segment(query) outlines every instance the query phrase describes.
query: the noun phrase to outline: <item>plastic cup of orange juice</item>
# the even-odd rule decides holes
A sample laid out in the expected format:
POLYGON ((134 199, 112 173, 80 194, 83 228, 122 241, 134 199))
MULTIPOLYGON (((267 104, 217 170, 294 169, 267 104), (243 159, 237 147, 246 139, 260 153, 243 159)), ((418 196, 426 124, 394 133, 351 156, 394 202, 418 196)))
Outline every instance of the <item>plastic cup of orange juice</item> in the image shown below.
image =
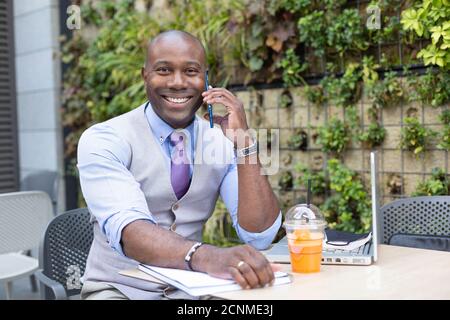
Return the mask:
POLYGON ((291 208, 286 214, 284 225, 287 235, 292 271, 300 273, 308 273, 319 272, 322 258, 322 243, 324 235, 324 231, 326 223, 319 209, 313 205, 300 204, 291 208))

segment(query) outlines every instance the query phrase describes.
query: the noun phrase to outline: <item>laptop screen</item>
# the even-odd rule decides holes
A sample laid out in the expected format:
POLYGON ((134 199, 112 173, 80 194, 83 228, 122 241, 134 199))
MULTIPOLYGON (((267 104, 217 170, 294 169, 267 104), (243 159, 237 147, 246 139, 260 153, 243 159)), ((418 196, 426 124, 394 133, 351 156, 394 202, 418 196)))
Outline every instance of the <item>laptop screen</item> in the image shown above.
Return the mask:
POLYGON ((370 155, 371 184, 371 190, 372 212, 372 229, 373 257, 373 261, 376 262, 378 258, 378 246, 380 239, 379 235, 380 229, 380 222, 378 217, 379 211, 379 204, 378 189, 379 185, 378 180, 378 157, 376 151, 372 151, 370 155))

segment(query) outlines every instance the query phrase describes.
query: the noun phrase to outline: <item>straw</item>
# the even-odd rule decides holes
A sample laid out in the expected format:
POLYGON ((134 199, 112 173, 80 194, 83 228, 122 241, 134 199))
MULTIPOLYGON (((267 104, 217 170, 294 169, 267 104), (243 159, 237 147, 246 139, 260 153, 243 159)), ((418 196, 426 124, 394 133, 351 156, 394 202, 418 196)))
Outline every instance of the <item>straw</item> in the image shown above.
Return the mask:
POLYGON ((307 207, 310 208, 311 200, 311 179, 308 179, 307 182, 307 207))

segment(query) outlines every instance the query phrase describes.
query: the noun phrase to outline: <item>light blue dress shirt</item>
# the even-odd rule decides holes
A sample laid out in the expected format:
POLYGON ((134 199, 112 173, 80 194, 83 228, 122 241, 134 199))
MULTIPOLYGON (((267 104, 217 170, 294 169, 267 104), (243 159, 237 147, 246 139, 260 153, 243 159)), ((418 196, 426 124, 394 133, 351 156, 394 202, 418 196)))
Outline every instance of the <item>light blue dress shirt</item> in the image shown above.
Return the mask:
MULTIPOLYGON (((137 220, 146 220, 156 224, 156 222, 148 208, 144 194, 139 185, 128 169, 131 159, 131 150, 127 143, 119 137, 113 129, 103 122, 90 128, 82 134, 78 147, 78 167, 83 194, 91 213, 95 216, 111 247, 123 255, 120 242, 123 228, 130 223, 137 220)), ((238 207, 238 177, 236 161, 230 165, 220 187, 220 195, 231 216, 233 225, 240 239, 245 242, 260 250, 267 248, 271 243, 281 225, 281 211, 272 226, 260 233, 254 233, 244 230, 238 223, 237 215, 238 207)), ((167 169, 170 173, 171 162, 170 155, 172 148, 169 137, 174 129, 160 118, 148 103, 146 109, 146 116, 152 128, 156 140, 160 145, 163 153, 166 157, 167 169)), ((195 134, 198 124, 196 119, 186 129, 190 137, 191 176, 193 169, 193 160, 195 149, 195 134)), ((150 165, 152 159, 148 159, 150 165)))

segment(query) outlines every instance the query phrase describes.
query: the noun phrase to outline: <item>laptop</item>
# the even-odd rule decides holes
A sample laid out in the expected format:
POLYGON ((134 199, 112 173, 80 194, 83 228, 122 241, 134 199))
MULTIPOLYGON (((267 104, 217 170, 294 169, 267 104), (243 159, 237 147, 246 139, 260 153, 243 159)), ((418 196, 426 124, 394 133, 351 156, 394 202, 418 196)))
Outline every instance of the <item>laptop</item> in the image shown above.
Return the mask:
MULTIPOLYGON (((380 228, 380 220, 377 215, 379 212, 378 189, 378 169, 377 152, 371 152, 370 157, 371 185, 372 216, 371 239, 363 245, 356 249, 350 251, 339 249, 324 249, 322 253, 322 264, 341 265, 370 265, 378 260, 378 244, 380 244, 379 232, 380 228)), ((288 247, 287 237, 285 237, 271 247, 268 251, 263 252, 269 261, 279 263, 290 263, 290 257, 288 247)))

